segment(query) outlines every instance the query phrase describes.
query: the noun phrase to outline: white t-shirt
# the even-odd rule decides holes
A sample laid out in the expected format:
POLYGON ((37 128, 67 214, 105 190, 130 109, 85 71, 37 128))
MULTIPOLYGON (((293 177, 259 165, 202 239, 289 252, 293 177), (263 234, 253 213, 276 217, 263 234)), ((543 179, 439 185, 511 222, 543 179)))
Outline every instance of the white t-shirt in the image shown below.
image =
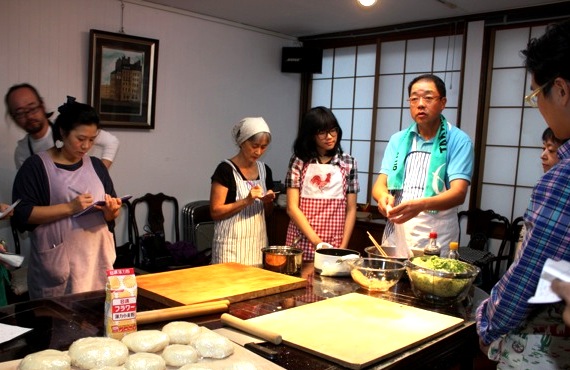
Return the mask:
MULTIPOLYGON (((14 156, 16 168, 19 169, 26 159, 32 155, 48 149, 54 146, 51 125, 44 136, 37 140, 32 138, 29 134, 20 140, 18 141, 14 156)), ((88 154, 106 160, 113 161, 119 148, 119 140, 115 136, 108 132, 103 130, 100 130, 98 135, 94 142, 94 144, 88 154)))

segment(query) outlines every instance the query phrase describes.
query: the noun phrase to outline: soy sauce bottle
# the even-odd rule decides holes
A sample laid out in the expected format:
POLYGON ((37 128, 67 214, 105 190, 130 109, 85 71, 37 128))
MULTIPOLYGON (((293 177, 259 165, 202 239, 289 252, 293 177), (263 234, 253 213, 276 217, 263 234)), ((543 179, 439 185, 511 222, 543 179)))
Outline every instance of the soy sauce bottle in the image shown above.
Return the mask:
POLYGON ((429 235, 429 241, 428 245, 424 248, 424 255, 431 255, 440 256, 441 248, 439 244, 437 242, 437 233, 433 230, 432 230, 429 235))

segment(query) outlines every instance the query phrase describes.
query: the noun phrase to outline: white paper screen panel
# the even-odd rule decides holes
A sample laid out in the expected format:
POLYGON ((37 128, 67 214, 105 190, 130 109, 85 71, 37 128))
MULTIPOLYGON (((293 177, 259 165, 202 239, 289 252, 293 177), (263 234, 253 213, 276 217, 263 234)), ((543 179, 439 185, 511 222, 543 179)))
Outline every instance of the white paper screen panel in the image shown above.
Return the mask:
POLYGON ((502 147, 487 147, 485 155, 485 171, 483 181, 489 183, 511 185, 515 185, 517 150, 516 148, 502 147))

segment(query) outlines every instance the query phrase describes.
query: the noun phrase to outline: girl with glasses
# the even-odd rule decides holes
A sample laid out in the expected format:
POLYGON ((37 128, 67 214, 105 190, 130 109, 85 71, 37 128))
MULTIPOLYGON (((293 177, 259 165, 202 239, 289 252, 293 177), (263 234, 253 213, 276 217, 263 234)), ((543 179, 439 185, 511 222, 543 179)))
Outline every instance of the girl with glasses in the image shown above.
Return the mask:
POLYGON ((294 153, 290 160, 286 181, 287 191, 287 212, 291 219, 287 230, 286 245, 290 245, 300 235, 297 246, 303 249, 303 260, 312 262, 316 245, 322 242, 326 242, 337 248, 347 248, 356 221, 357 195, 359 189, 356 160, 350 155, 343 152, 341 147, 342 131, 335 116, 327 107, 317 107, 311 109, 303 118, 293 149, 294 153))

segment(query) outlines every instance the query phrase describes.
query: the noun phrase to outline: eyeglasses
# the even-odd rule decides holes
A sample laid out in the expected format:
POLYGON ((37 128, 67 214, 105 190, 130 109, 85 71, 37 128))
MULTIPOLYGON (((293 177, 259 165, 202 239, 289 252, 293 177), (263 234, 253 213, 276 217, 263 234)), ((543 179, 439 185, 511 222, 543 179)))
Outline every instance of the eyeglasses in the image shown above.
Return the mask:
POLYGON ((410 105, 414 106, 419 104, 422 99, 426 105, 430 105, 437 99, 442 98, 439 96, 425 96, 417 97, 415 96, 408 99, 406 100, 408 101, 410 105))
POLYGON ((337 136, 338 132, 337 128, 332 128, 328 130, 321 130, 317 132, 317 135, 319 139, 325 139, 330 133, 330 136, 335 137, 337 136))
POLYGON ((528 105, 532 107, 538 107, 538 94, 552 81, 548 81, 548 82, 542 85, 534 90, 528 95, 526 95, 524 99, 527 104, 528 105))
POLYGON ((36 114, 40 109, 42 105, 38 103, 38 105, 30 107, 26 109, 20 109, 13 113, 12 115, 15 120, 21 120, 25 118, 29 114, 36 114))

